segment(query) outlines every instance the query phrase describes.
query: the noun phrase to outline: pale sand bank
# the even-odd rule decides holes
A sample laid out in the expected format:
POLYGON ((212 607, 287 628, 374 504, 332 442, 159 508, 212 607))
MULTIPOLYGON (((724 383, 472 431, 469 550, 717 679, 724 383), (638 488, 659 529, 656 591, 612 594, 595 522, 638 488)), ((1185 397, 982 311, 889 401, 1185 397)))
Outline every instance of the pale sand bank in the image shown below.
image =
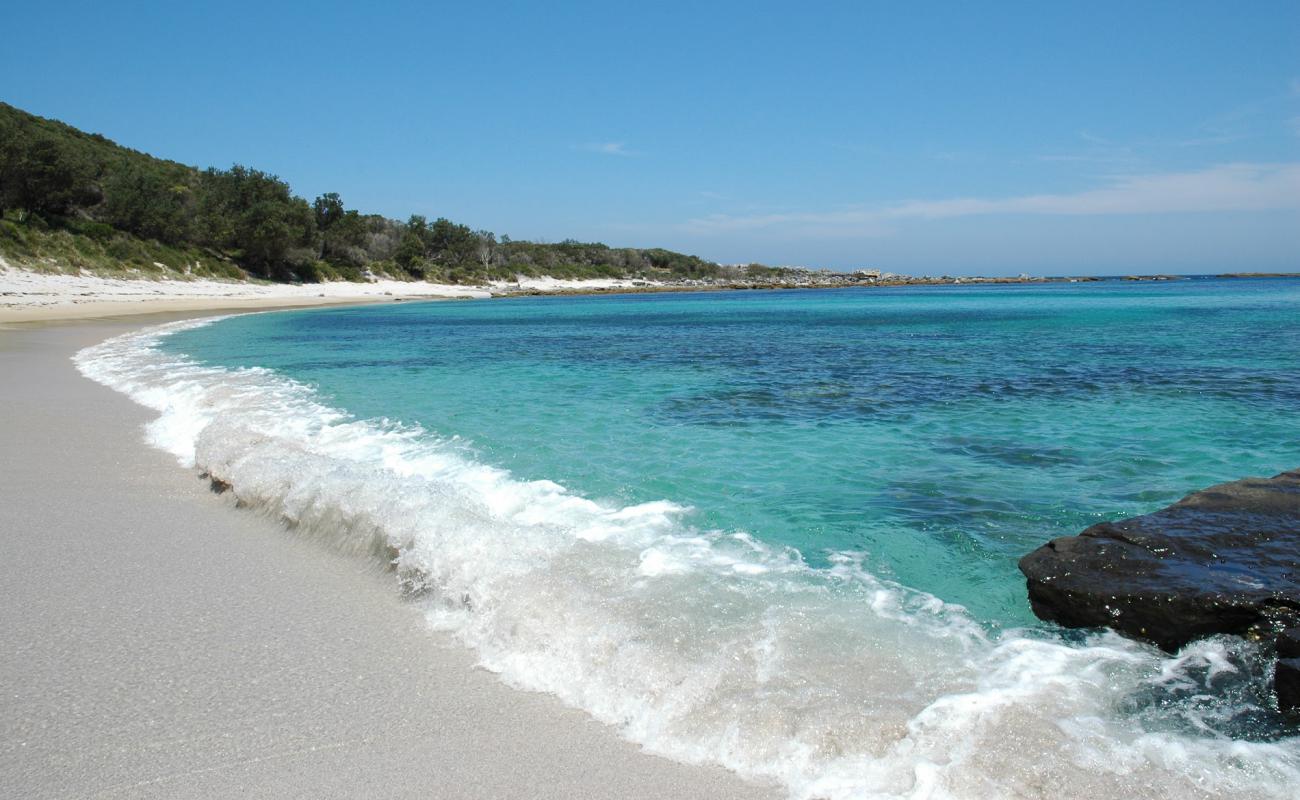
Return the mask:
POLYGON ((567 280, 548 278, 522 278, 514 282, 497 281, 485 286, 466 286, 387 280, 292 285, 208 280, 165 280, 110 278, 88 275, 44 273, 10 267, 0 258, 0 324, 8 323, 93 318, 167 312, 187 312, 218 309, 243 310, 405 300, 486 298, 496 294, 518 292, 592 290, 659 285, 652 282, 609 279, 567 280))
POLYGON ((488 287, 470 287, 386 280, 365 283, 341 282, 296 285, 205 280, 167 280, 107 278, 91 275, 52 274, 8 267, 0 259, 0 323, 78 319, 150 313, 196 311, 214 309, 241 310, 413 299, 482 298, 492 296, 488 287))
POLYGON ((774 789, 751 786, 721 769, 687 766, 642 753, 615 733, 547 696, 516 692, 474 666, 470 653, 427 629, 419 611, 397 598, 392 577, 293 537, 275 521, 231 508, 190 471, 143 444, 140 428, 151 413, 76 373, 68 357, 81 347, 161 318, 29 327, 0 332, 0 691, 0 795, 27 798, 290 798, 777 797, 774 789))

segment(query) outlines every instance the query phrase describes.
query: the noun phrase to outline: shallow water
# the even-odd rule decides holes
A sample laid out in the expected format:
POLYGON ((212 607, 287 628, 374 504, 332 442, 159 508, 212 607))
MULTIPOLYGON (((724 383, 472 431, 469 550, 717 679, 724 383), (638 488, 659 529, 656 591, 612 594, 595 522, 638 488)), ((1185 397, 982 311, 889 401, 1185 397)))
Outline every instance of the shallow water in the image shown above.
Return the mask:
POLYGON ((452 630, 510 683, 557 694, 658 752, 780 781, 800 796, 1022 797, 1291 797, 1300 780, 1300 748, 1269 706, 1269 655, 1232 639, 1198 642, 1174 658, 1110 635, 1063 634, 1030 616, 1015 559, 1040 543, 1103 519, 1149 512, 1210 483, 1300 466, 1300 281, 1191 281, 1168 284, 1121 283, 522 299, 394 305, 243 316, 122 338, 80 354, 82 370, 163 412, 150 431, 155 443, 232 482, 238 495, 344 547, 381 554, 394 547, 407 588, 418 589, 434 624, 452 630))

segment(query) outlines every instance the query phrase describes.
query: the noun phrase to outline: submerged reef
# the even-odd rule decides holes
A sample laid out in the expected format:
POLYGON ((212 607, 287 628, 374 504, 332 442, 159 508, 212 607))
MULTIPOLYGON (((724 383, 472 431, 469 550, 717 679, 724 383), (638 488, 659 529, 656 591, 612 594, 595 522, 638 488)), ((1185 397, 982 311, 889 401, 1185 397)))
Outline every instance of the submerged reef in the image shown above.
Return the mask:
POLYGON ((1206 488, 1152 514, 1091 526, 1078 535, 1055 539, 1023 557, 1018 564, 1027 579, 1030 603, 1036 616, 1069 627, 1106 627, 1173 652, 1192 641, 1215 634, 1228 634, 1275 642, 1278 658, 1274 681, 1280 708, 1300 712, 1300 469, 1268 478, 1249 478, 1206 488))

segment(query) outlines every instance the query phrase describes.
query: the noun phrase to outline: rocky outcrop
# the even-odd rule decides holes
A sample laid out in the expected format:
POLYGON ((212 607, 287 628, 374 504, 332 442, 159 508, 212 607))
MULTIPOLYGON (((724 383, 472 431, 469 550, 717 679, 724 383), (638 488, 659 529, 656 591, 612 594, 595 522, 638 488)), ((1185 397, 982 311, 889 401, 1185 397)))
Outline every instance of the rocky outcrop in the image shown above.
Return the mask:
MULTIPOLYGON (((1201 490, 1166 508, 1144 516, 1092 526, 1076 536, 1058 538, 1023 557, 1018 565, 1027 578, 1030 602, 1036 616, 1070 627, 1107 627, 1173 651, 1195 639, 1218 633, 1272 638, 1288 627, 1300 626, 1300 473, 1299 469, 1268 479, 1249 478, 1201 490)), ((1294 691, 1292 707, 1300 706, 1300 638, 1286 639, 1279 640, 1278 695, 1294 691), (1293 656, 1280 654, 1294 644, 1293 656)))

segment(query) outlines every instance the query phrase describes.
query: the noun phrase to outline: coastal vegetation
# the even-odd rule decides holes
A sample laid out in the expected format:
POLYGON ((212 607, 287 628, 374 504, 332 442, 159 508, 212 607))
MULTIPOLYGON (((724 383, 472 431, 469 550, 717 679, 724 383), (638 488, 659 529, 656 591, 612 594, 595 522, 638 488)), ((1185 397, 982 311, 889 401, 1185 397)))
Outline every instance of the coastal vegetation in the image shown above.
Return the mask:
POLYGON ((663 249, 619 248, 570 240, 550 244, 516 240, 441 218, 431 221, 416 214, 403 221, 348 208, 338 193, 325 193, 310 202, 294 194, 288 183, 272 174, 245 166, 200 169, 123 147, 106 138, 0 103, 0 257, 34 268, 132 272, 311 282, 338 279, 359 280, 368 275, 452 283, 477 283, 527 276, 672 280, 712 278, 724 274, 724 267, 700 258, 663 249))

